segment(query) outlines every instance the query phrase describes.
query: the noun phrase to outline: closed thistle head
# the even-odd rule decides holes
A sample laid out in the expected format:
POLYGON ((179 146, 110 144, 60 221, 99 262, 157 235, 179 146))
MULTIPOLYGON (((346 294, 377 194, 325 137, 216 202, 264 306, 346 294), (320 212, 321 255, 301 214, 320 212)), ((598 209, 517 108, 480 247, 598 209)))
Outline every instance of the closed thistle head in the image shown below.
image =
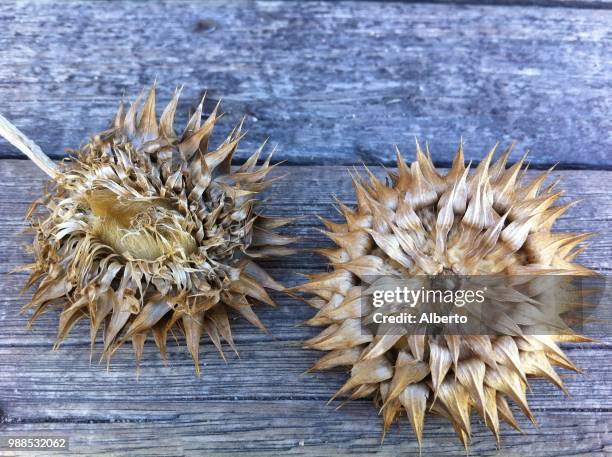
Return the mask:
POLYGON ((217 149, 209 147, 209 139, 218 117, 218 105, 207 119, 201 120, 203 99, 182 132, 175 132, 174 121, 180 90, 176 92, 158 120, 155 111, 155 89, 153 85, 143 105, 141 95, 125 112, 122 103, 109 129, 94 136, 56 170, 51 191, 35 203, 29 213, 35 237, 32 249, 36 262, 28 266, 32 273, 25 287, 39 283, 26 309, 34 309, 31 320, 57 305, 61 310, 57 340, 58 345, 79 320, 90 320, 92 346, 100 330, 104 338, 104 355, 108 357, 124 342, 132 340, 138 361, 142 354, 145 339, 151 333, 165 360, 167 332, 177 329, 185 334, 187 345, 198 369, 200 336, 205 332, 219 350, 223 339, 235 350, 227 311, 237 312, 261 329, 266 330, 251 308, 255 300, 274 305, 265 288, 282 289, 253 259, 288 254, 290 238, 275 234, 272 230, 287 223, 287 219, 266 218, 259 213, 257 195, 273 182, 266 177, 272 169, 269 156, 259 168, 257 162, 263 146, 235 171, 231 169, 232 156, 242 138, 239 125, 217 149))
MULTIPOLYGON (((576 369, 556 344, 558 340, 585 341, 582 336, 567 334, 559 337, 529 333, 522 324, 509 323, 517 329, 512 335, 431 334, 389 330, 389 326, 362 325, 372 320, 372 309, 361 300, 374 287, 374 279, 392 276, 412 281, 444 275, 469 276, 498 275, 592 275, 592 271, 572 262, 580 251, 577 247, 589 235, 570 233, 552 233, 552 225, 571 205, 554 205, 560 194, 553 185, 545 186, 546 173, 527 183, 521 169, 524 159, 506 169, 510 147, 492 164, 495 147, 473 171, 465 165, 461 145, 449 171, 442 175, 417 144, 416 161, 408 166, 398 151, 397 171, 388 171, 388 182, 382 182, 366 168, 368 179, 353 175, 357 204, 354 208, 338 203, 344 222, 336 223, 323 219, 329 237, 337 246, 318 250, 331 262, 331 271, 310 276, 310 281, 295 289, 318 296, 308 301, 318 311, 308 324, 326 328, 305 343, 306 347, 330 352, 315 364, 313 370, 344 366, 350 368, 350 378, 334 396, 345 395, 350 399, 372 396, 383 414, 384 432, 402 415, 408 415, 420 446, 426 411, 448 418, 465 446, 470 442, 470 411, 476 410, 498 439, 500 419, 518 428, 507 400, 515 401, 528 417, 533 418, 526 401, 527 375, 543 377, 564 388, 552 365, 576 369)), ((521 310, 539 302, 540 294, 511 302, 505 310, 521 310)))

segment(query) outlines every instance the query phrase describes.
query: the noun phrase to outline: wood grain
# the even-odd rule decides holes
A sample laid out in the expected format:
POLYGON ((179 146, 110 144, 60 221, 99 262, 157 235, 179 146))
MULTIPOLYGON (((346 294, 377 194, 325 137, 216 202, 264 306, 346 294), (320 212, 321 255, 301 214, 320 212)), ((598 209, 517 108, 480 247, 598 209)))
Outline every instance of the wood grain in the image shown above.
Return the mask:
MULTIPOLYGON (((519 141, 515 161, 526 147, 536 152, 532 166, 543 167, 560 161, 560 167, 612 168, 612 104, 610 99, 612 38, 611 13, 608 2, 542 2, 562 6, 582 6, 582 9, 507 6, 440 4, 405 2, 263 2, 245 0, 201 2, 194 0, 155 3, 115 2, 112 8, 101 2, 3 2, 0 6, 0 111, 56 158, 107 125, 124 90, 132 100, 140 89, 158 78, 162 102, 167 102, 175 85, 186 83, 181 110, 184 119, 204 91, 209 91, 209 110, 221 96, 226 114, 220 130, 227 131, 246 114, 249 133, 238 157, 243 158, 267 136, 280 145, 277 157, 295 164, 391 163, 396 142, 404 149, 412 148, 415 136, 429 141, 435 162, 446 165, 463 135, 469 159, 477 159, 497 141, 519 141)), ((0 157, 15 157, 18 153, 1 143, 0 157)))
MULTIPOLYGON (((278 309, 263 307, 257 312, 274 336, 266 336, 238 318, 232 323, 241 358, 229 353, 226 365, 208 342, 203 346, 202 376, 198 380, 181 339, 169 348, 169 367, 164 369, 152 341, 148 341, 138 378, 135 371, 132 353, 128 346, 119 350, 109 370, 96 362, 89 364, 88 329, 79 324, 59 351, 51 351, 58 316, 52 313, 42 317, 31 331, 25 329, 25 317, 17 314, 26 298, 17 295, 26 277, 8 272, 27 260, 21 247, 29 238, 19 232, 27 204, 39 194, 46 177, 29 162, 18 160, 0 160, 0 233, 0 275, 3 293, 0 299, 0 436, 46 435, 67 436, 72 440, 69 455, 223 456, 280 454, 301 456, 356 455, 419 455, 408 421, 403 419, 399 432, 394 428, 380 447, 381 419, 369 401, 359 401, 338 410, 324 404, 347 378, 342 370, 304 375, 320 353, 299 349, 300 342, 317 331, 299 324, 313 314, 306 305, 277 293, 278 309)), ((521 418, 524 436, 504 426, 501 452, 483 423, 475 419, 471 456, 608 456, 612 451, 612 364, 612 335, 600 334, 596 343, 564 346, 567 353, 585 374, 561 373, 572 397, 567 397, 544 381, 533 381, 529 401, 541 427, 536 428, 521 418)), ((345 166, 280 166, 276 173, 291 173, 268 192, 268 214, 302 215, 288 230, 303 237, 298 247, 307 249, 325 243, 314 214, 333 217, 333 194, 352 204, 354 199, 345 166)), ((608 186, 612 171, 559 171, 552 178, 561 177, 566 199, 584 199, 559 221, 559 230, 590 230, 600 232, 580 261, 604 273, 612 270, 612 199, 608 186)), ((464 454, 451 428, 443 419, 427 416, 423 455, 452 456, 464 454)), ((306 253, 266 264, 274 276, 289 286, 302 280, 295 274, 323 270, 326 264, 319 258, 306 253)), ((374 167, 374 173, 381 175, 384 170, 374 167)))
MULTIPOLYGON (((502 5, 520 7, 526 6, 549 7, 564 7, 574 9, 610 9, 612 6, 610 0, 428 0, 427 3, 446 4, 490 5, 498 6, 502 5)), ((422 0, 402 0, 403 2, 422 3, 422 0)), ((385 0, 373 0, 376 1, 387 1, 385 0)))

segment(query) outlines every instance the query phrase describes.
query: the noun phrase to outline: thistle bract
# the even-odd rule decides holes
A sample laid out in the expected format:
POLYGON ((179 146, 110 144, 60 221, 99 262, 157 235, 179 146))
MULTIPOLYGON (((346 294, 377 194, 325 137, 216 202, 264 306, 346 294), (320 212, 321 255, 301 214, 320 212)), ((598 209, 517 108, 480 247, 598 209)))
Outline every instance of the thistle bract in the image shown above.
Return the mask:
POLYGON ((256 258, 288 254, 290 238, 276 234, 272 230, 290 222, 286 219, 264 217, 258 209, 257 194, 269 186, 270 156, 257 166, 263 146, 240 166, 232 171, 231 160, 242 136, 240 125, 215 149, 208 143, 218 117, 218 105, 207 119, 202 120, 203 99, 181 132, 174 131, 174 118, 180 93, 178 89, 158 120, 155 110, 155 89, 154 85, 143 102, 143 94, 125 111, 122 102, 110 128, 92 137, 57 168, 50 163, 45 170, 53 177, 49 192, 34 203, 28 214, 34 236, 32 248, 35 262, 25 267, 32 272, 25 288, 36 285, 32 299, 24 308, 32 310, 31 322, 43 312, 60 308, 57 344, 61 343, 76 323, 82 320, 90 321, 92 349, 98 333, 103 335, 103 353, 108 359, 123 342, 131 341, 139 362, 147 336, 152 335, 165 361, 167 333, 177 330, 183 334, 197 370, 201 335, 206 334, 223 355, 221 342, 226 341, 235 351, 228 313, 236 312, 261 329, 266 330, 252 309, 256 301, 274 305, 266 289, 284 289, 254 262, 256 258))
POLYGON ((554 205, 561 193, 555 189, 556 183, 545 185, 547 172, 527 183, 522 168, 524 158, 507 169, 510 147, 492 164, 495 147, 472 172, 464 163, 462 146, 458 151, 451 168, 445 175, 436 170, 428 153, 424 153, 417 144, 416 161, 409 165, 397 151, 397 171, 389 170, 385 183, 367 169, 368 178, 353 176, 357 205, 353 208, 338 202, 343 222, 337 223, 323 219, 327 235, 337 246, 317 250, 331 262, 331 271, 312 275, 310 281, 295 289, 318 296, 308 301, 318 312, 307 324, 326 327, 322 332, 305 343, 305 347, 329 352, 311 368, 317 370, 341 366, 350 368, 350 377, 335 395, 347 395, 349 399, 373 397, 383 416, 384 432, 402 415, 408 415, 420 446, 426 412, 432 412, 448 418, 466 448, 471 435, 470 414, 475 409, 499 440, 500 419, 519 428, 507 401, 515 402, 529 418, 533 418, 526 399, 527 376, 545 377, 563 389, 563 385, 553 366, 576 369, 556 343, 560 340, 585 341, 584 337, 569 334, 560 336, 529 334, 502 335, 414 334, 399 331, 381 333, 361 324, 368 311, 360 299, 373 283, 369 278, 399 277, 410 278, 450 275, 592 275, 592 271, 573 262, 588 234, 551 232, 554 223, 572 204, 554 205))

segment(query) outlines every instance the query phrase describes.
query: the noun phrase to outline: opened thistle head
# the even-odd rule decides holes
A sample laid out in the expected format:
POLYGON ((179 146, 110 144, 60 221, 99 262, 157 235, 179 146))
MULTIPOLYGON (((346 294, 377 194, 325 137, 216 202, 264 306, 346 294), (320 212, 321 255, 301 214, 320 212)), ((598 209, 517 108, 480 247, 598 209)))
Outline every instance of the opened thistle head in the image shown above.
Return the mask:
MULTIPOLYGON (((592 271, 573 262, 589 234, 552 232, 552 225, 572 204, 554 205, 561 193, 556 190, 556 183, 546 185, 547 172, 528 182, 522 168, 525 157, 507 169, 506 163, 511 151, 510 147, 492 164, 495 147, 472 172, 465 164, 461 145, 447 174, 437 171, 428 153, 424 153, 417 144, 416 161, 407 165, 398 150, 396 171, 389 170, 385 183, 366 168, 367 177, 353 176, 357 205, 353 208, 338 202, 343 222, 337 223, 323 219, 327 235, 337 246, 317 250, 331 262, 331 271, 310 275, 310 281, 295 289, 317 296, 308 301, 317 311, 307 324, 326 327, 322 332, 305 343, 305 347, 329 352, 311 368, 317 370, 342 366, 350 368, 350 378, 333 397, 347 395, 349 400, 372 396, 383 414, 383 436, 393 422, 407 414, 420 446, 427 411, 448 418, 467 449, 471 434, 470 415, 476 409, 499 442, 500 419, 519 429, 507 400, 513 401, 533 421, 526 397, 527 375, 546 378, 563 389, 562 381, 553 366, 577 370, 556 343, 560 341, 586 341, 585 337, 569 333, 560 336, 527 333, 515 322, 511 322, 518 330, 512 335, 434 334, 388 331, 389 327, 363 325, 371 316, 371 310, 361 299, 377 277, 413 278, 442 275, 592 275, 592 271)), ((515 301, 509 309, 517 308, 522 304, 515 301)))
POLYGON ((257 194, 270 185, 270 155, 257 167, 263 145, 243 164, 233 171, 230 162, 242 136, 240 125, 215 149, 208 143, 218 117, 218 104, 207 119, 202 120, 203 99, 181 132, 175 132, 174 119, 180 93, 178 89, 158 120, 155 110, 155 84, 142 104, 143 94, 125 111, 122 102, 110 128, 92 137, 55 171, 51 191, 34 203, 28 214, 35 237, 31 250, 36 261, 26 267, 32 272, 25 288, 36 285, 36 291, 25 308, 33 310, 31 322, 42 313, 57 307, 61 309, 57 339, 59 345, 78 321, 85 319, 90 323, 92 348, 98 334, 103 332, 104 354, 108 359, 123 342, 132 341, 138 362, 148 335, 152 334, 165 362, 167 334, 175 330, 182 332, 197 369, 201 336, 206 333, 221 353, 223 339, 235 350, 227 313, 236 312, 261 329, 266 330, 251 307, 257 302, 274 304, 265 289, 284 289, 253 261, 261 257, 289 254, 291 238, 275 234, 273 230, 288 223, 288 219, 265 217, 259 212, 257 194))

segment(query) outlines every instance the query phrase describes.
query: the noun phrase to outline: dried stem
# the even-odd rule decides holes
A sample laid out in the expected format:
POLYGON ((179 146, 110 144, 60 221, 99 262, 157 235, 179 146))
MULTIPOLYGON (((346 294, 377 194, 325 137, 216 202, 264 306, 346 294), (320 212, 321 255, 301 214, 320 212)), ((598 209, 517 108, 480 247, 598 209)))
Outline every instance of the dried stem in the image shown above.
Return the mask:
POLYGON ((6 140, 22 152, 38 166, 43 171, 52 178, 55 178, 57 173, 57 165, 44 153, 40 147, 26 136, 5 118, 0 113, 0 136, 4 137, 6 140))

